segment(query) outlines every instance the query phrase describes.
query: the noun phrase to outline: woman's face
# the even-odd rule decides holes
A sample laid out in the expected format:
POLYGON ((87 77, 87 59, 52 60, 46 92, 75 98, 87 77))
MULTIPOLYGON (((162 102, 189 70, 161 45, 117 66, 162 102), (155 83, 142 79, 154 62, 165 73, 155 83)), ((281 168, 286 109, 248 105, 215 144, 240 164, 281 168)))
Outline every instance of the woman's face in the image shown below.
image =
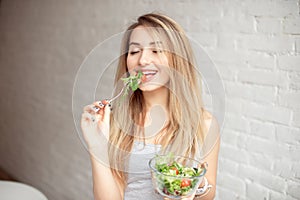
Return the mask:
POLYGON ((148 32, 146 27, 142 26, 138 26, 138 27, 134 29, 131 35, 129 42, 129 47, 127 59, 127 64, 128 70, 131 74, 135 74, 140 71, 143 73, 145 78, 139 87, 143 91, 152 91, 157 89, 167 84, 170 78, 167 72, 167 69, 169 65, 167 57, 163 50, 159 48, 157 44, 161 45, 165 41, 155 41, 148 32))

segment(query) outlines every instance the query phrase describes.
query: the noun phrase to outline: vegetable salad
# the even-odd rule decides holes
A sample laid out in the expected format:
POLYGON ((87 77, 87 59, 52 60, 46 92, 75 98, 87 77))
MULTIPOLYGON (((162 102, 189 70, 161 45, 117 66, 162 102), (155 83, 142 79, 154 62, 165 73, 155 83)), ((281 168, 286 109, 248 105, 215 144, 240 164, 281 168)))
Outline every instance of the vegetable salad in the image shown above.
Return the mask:
POLYGON ((156 163, 156 168, 161 174, 157 176, 158 182, 160 183, 158 187, 159 187, 161 191, 167 195, 182 196, 189 194, 192 189, 196 186, 199 180, 198 178, 194 178, 200 176, 203 171, 203 168, 196 168, 186 167, 182 165, 175 161, 170 164, 165 163, 159 164, 161 163, 156 163))

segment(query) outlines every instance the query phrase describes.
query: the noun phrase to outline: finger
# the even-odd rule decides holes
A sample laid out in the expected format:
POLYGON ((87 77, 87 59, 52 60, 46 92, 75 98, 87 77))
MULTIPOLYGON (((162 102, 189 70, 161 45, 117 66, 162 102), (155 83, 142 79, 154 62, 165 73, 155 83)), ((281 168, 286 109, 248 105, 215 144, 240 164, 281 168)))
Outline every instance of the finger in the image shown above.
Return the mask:
POLYGON ((106 105, 110 103, 109 100, 105 99, 100 102, 104 105, 106 105))
POLYGON ((107 106, 111 106, 111 105, 108 100, 100 100, 102 101, 98 101, 94 102, 94 104, 95 106, 100 108, 99 112, 98 110, 98 114, 99 114, 103 117, 105 116, 103 116, 105 112, 105 110, 104 112, 106 106, 109 105, 107 106))
POLYGON ((93 123, 93 118, 91 114, 87 112, 85 112, 82 114, 81 125, 81 126, 85 126, 91 124, 92 121, 93 123))
POLYGON ((84 119, 90 121, 95 122, 96 120, 96 122, 100 120, 100 116, 101 115, 92 113, 86 112, 85 112, 81 115, 86 118, 84 119))
POLYGON ((84 112, 89 112, 87 113, 95 114, 99 112, 100 108, 101 107, 98 107, 93 104, 89 105, 88 105, 84 107, 84 112))
POLYGON ((103 103, 103 99, 102 101, 98 101, 94 102, 95 107, 96 106, 100 106, 98 107, 103 108, 106 104, 103 103))
POLYGON ((91 105, 86 105, 83 109, 84 112, 90 112, 91 108, 91 105))
POLYGON ((110 102, 108 105, 110 109, 111 112, 113 110, 112 105, 110 102))
POLYGON ((103 117, 104 115, 103 121, 107 124, 109 124, 110 118, 110 112, 111 114, 110 106, 106 105, 104 109, 104 113, 103 117))

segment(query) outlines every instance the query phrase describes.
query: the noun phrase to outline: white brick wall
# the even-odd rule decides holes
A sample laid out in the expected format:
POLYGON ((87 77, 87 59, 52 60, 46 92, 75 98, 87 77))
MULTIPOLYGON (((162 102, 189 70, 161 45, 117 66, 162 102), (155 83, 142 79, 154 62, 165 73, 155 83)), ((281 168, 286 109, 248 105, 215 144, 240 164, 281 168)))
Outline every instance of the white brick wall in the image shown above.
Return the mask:
POLYGON ((48 196, 49 200, 66 199, 92 199, 91 173, 88 155, 78 140, 73 122, 71 104, 73 83, 77 70, 84 58, 92 48, 105 39, 124 30, 127 24, 141 14, 153 11, 158 11, 168 14, 180 23, 191 37, 202 45, 216 64, 224 83, 226 92, 226 115, 222 133, 222 140, 219 166, 217 199, 264 200, 300 199, 300 53, 300 15, 299 0, 269 0, 259 1, 248 0, 242 1, 234 0, 198 1, 194 0, 180 1, 160 1, 156 0, 142 1, 135 0, 125 1, 44 1, 32 0, 28 1, 2 0, 0 10, 1 15, 0 22, 0 89, 1 93, 0 104, 1 111, 0 124, 0 167, 15 175, 17 179, 37 187, 48 196))

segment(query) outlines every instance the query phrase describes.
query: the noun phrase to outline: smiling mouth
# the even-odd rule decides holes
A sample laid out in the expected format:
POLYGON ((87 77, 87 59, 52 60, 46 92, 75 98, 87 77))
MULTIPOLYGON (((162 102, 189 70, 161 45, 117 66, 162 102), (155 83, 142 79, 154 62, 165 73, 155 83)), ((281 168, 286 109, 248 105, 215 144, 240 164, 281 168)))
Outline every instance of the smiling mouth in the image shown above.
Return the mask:
POLYGON ((145 77, 143 82, 147 82, 153 79, 157 73, 159 71, 155 70, 142 70, 141 72, 143 73, 144 77, 145 77))

